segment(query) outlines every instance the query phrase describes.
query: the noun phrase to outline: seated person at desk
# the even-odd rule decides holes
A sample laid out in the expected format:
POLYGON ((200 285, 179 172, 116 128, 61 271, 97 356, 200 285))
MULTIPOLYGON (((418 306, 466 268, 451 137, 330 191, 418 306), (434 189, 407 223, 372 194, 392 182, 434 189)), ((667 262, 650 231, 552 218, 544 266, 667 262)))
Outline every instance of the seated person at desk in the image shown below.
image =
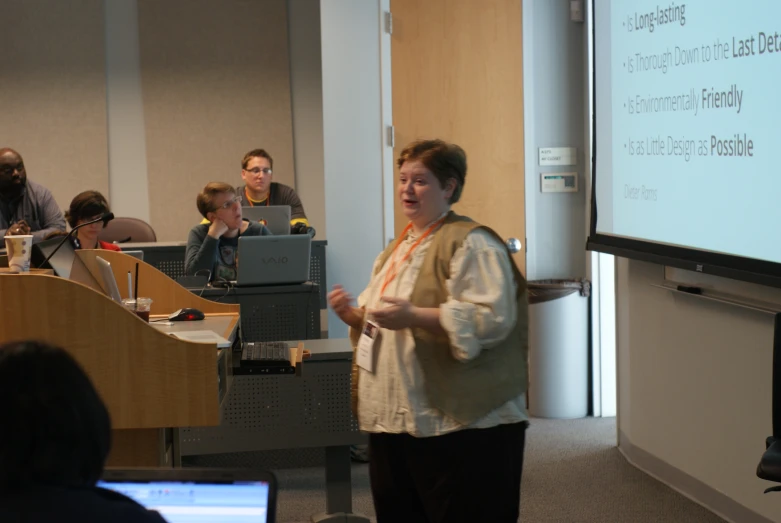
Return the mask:
POLYGON ((149 511, 128 497, 96 486, 110 450, 111 424, 108 412, 89 378, 73 358, 62 349, 36 342, 15 342, 0 346, 0 442, 0 521, 38 523, 60 521, 131 523, 165 523, 157 512, 149 511))
POLYGON ((0 237, 8 235, 20 235, 33 234, 33 242, 39 242, 48 234, 56 230, 65 231, 65 222, 62 214, 49 190, 42 186, 27 179, 26 170, 22 158, 18 152, 9 148, 0 148, 0 237))
MULTIPOLYGON (((111 211, 105 197, 99 191, 89 190, 79 194, 72 200, 69 208, 65 215, 69 225, 73 228, 98 218, 102 215, 111 211)), ((97 240, 99 233, 105 226, 105 222, 97 222, 81 228, 75 232, 71 239, 74 249, 103 249, 117 251, 121 251, 119 246, 112 243, 97 240)))
POLYGON ((273 160, 269 153, 262 149, 254 149, 246 154, 242 161, 242 175, 245 185, 237 188, 237 193, 241 199, 241 206, 284 205, 289 205, 291 209, 291 233, 305 233, 309 224, 300 199, 293 188, 276 182, 272 182, 273 170, 273 160))
POLYGON ((253 236, 270 235, 268 229, 259 223, 253 223, 243 220, 240 199, 231 185, 220 182, 211 182, 198 194, 196 202, 198 210, 207 221, 196 226, 190 231, 185 252, 185 270, 187 275, 194 275, 202 271, 209 271, 209 280, 232 281, 237 280, 237 253, 239 236, 253 236))

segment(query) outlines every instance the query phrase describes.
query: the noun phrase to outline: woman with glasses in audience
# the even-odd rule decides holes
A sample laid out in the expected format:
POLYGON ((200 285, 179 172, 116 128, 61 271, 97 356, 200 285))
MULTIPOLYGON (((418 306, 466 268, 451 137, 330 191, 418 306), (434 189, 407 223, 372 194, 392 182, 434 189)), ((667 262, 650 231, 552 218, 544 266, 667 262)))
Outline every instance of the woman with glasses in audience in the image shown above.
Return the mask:
POLYGON ((264 225, 243 220, 242 214, 241 199, 230 184, 219 182, 211 182, 197 195, 196 202, 199 211, 208 222, 197 225, 190 231, 185 254, 185 270, 188 275, 194 275, 202 271, 209 271, 210 280, 235 281, 237 274, 237 260, 238 240, 239 236, 258 236, 271 234, 264 225))
MULTIPOLYGON (((106 199, 99 191, 89 190, 81 193, 74 197, 65 215, 66 220, 71 228, 73 228, 101 217, 104 213, 109 213, 110 209, 106 199)), ((120 247, 115 244, 98 240, 98 236, 105 226, 104 222, 100 221, 83 227, 76 231, 71 239, 75 249, 103 249, 115 251, 121 251, 120 247)))
POLYGON ((0 521, 36 523, 65 522, 94 523, 166 523, 157 512, 149 511, 127 496, 95 486, 102 475, 111 444, 111 424, 109 414, 90 379, 74 359, 62 349, 38 342, 22 341, 0 345, 0 441, 0 521))

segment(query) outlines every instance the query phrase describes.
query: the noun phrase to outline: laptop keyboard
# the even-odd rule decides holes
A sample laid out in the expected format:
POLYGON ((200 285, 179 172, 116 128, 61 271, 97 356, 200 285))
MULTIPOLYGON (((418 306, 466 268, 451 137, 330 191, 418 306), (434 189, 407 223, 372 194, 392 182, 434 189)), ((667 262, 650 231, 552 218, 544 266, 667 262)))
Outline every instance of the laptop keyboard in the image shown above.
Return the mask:
POLYGON ((286 342, 247 342, 242 344, 242 348, 241 363, 248 365, 290 365, 290 348, 286 342))

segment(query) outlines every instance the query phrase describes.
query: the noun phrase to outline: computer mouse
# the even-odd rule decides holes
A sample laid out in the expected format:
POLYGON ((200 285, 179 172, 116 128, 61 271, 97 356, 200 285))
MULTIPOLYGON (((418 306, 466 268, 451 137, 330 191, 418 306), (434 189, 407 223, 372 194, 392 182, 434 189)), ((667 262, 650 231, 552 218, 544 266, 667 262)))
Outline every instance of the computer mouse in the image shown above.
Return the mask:
POLYGON ((171 321, 193 321, 202 320, 206 317, 203 312, 197 309, 193 308, 184 308, 176 311, 169 315, 168 320, 171 321))

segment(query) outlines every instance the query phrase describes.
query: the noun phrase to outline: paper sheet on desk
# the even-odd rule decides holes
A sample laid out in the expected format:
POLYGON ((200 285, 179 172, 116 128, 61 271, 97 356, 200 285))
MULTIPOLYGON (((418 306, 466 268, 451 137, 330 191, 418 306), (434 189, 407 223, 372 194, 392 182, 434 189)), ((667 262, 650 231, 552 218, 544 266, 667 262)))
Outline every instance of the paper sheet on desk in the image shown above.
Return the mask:
POLYGON ((231 346, 231 342, 223 337, 212 331, 208 330, 198 330, 194 331, 171 332, 170 335, 185 341, 204 343, 216 343, 218 348, 227 348, 231 346))

